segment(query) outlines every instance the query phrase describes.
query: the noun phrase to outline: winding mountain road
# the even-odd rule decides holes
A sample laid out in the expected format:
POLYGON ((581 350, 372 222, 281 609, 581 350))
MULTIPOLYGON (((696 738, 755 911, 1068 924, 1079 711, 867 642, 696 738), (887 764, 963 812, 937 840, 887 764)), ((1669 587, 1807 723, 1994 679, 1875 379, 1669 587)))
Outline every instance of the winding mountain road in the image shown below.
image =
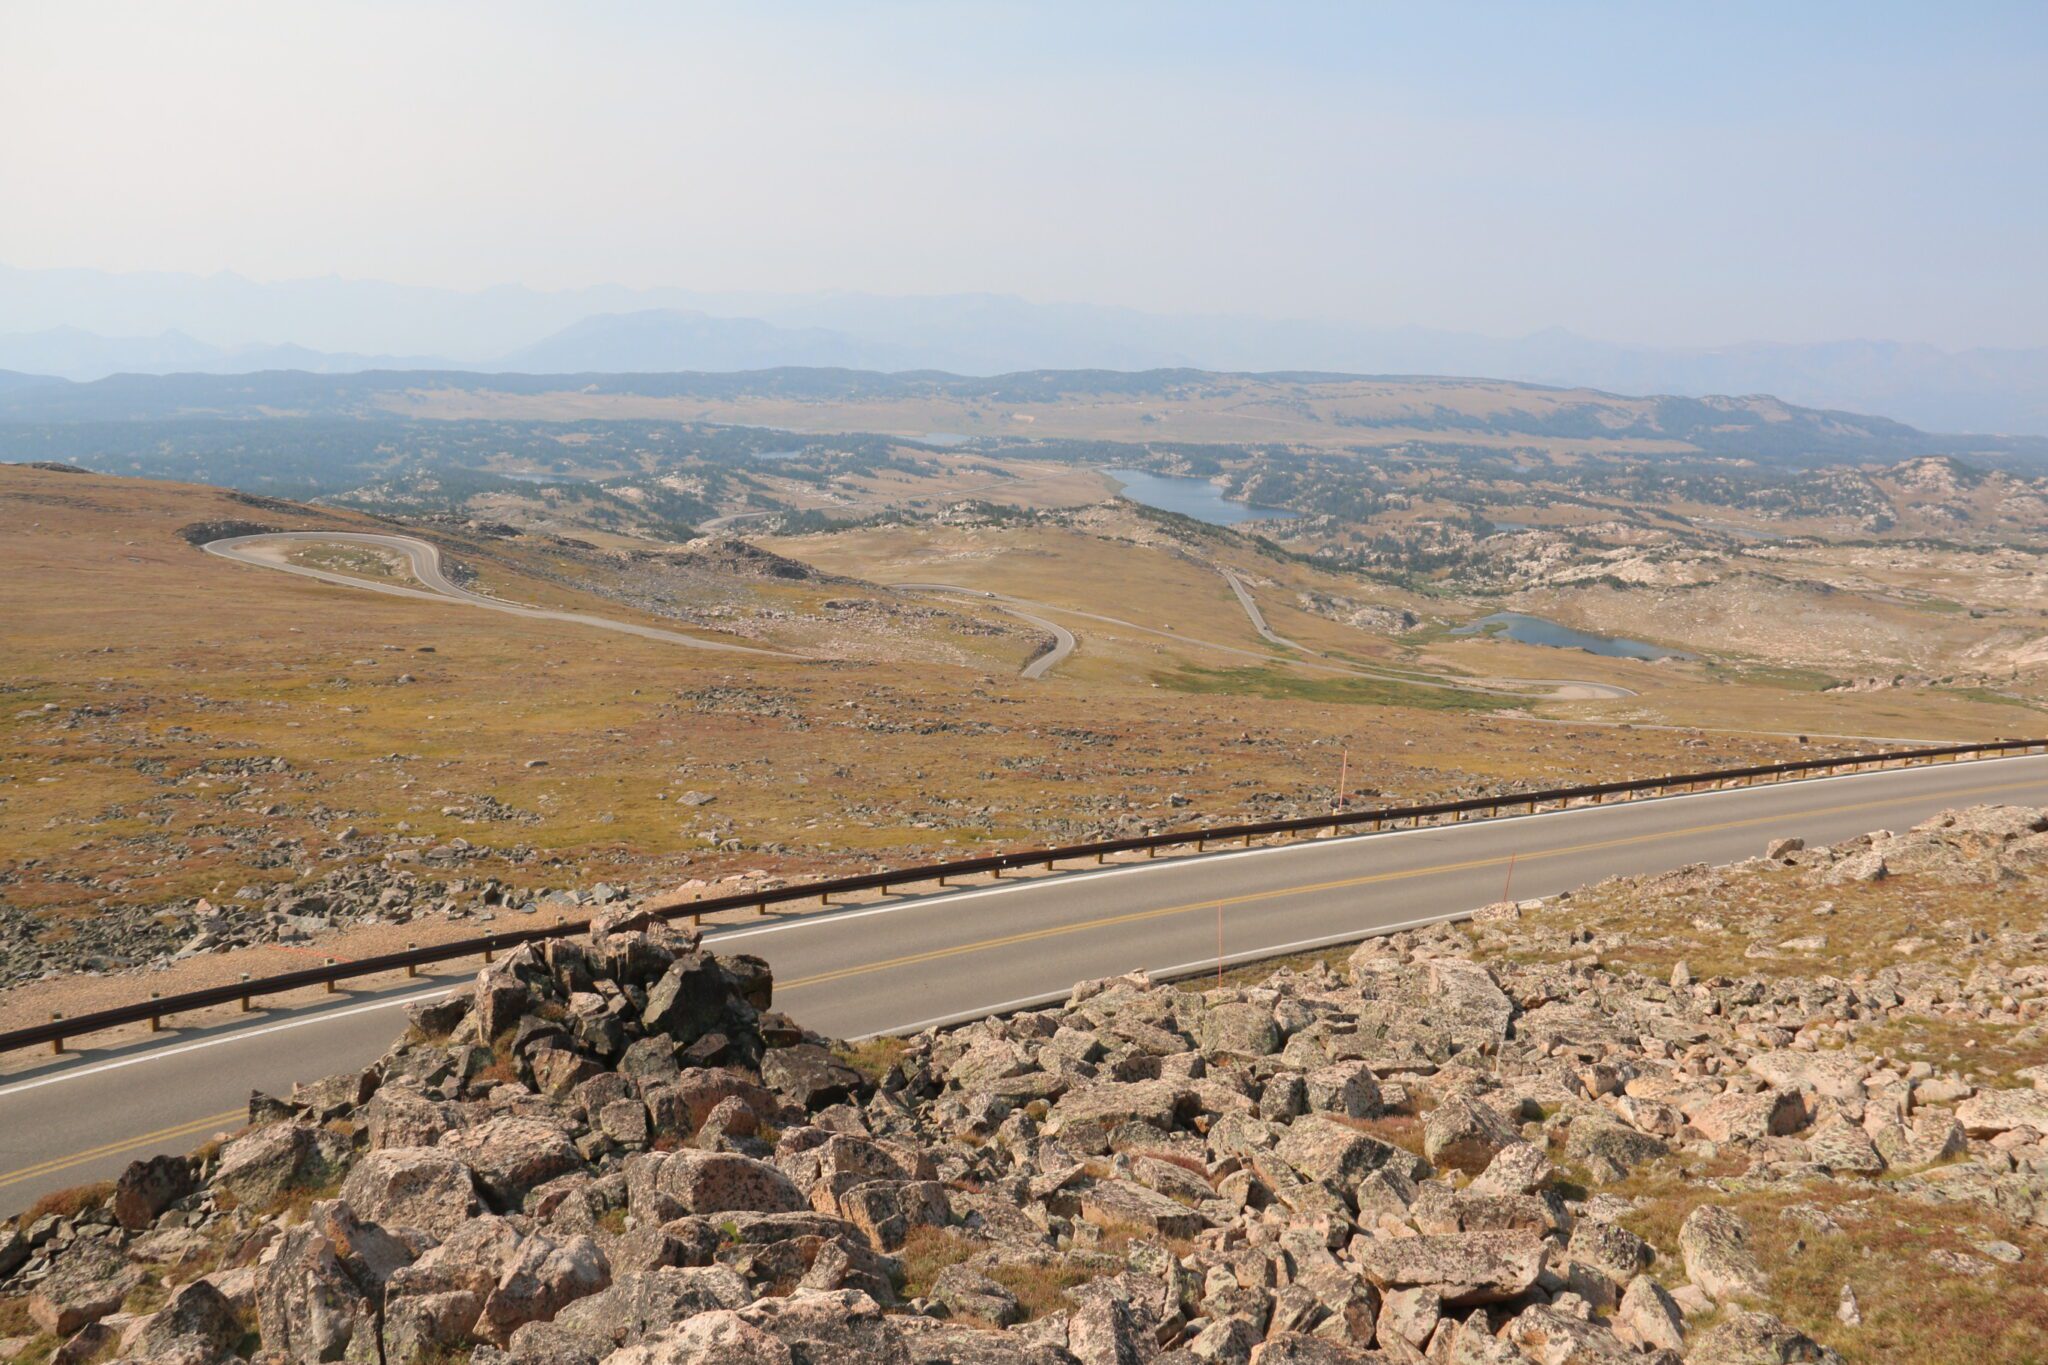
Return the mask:
MULTIPOLYGON (((1120 865, 733 926, 706 933, 712 947, 761 954, 775 967, 777 1004, 808 1027, 843 1036, 904 1032, 1063 998, 1074 981, 1144 968, 1160 975, 1202 970, 1223 959, 1236 961, 1322 946, 1463 915, 1504 895, 1547 896, 1616 874, 1658 872, 1696 861, 1727 862, 1757 853, 1769 838, 1794 835, 1821 844, 1880 827, 1904 827, 1949 807, 1986 803, 2048 804, 2048 754, 1928 766, 1578 808, 1533 815, 1120 865)), ((0 1088, 0 1213, 22 1207, 44 1192, 117 1174, 129 1160, 154 1150, 185 1150, 242 1122, 250 1089, 287 1092, 291 1083, 367 1064, 403 1027, 397 1006, 448 991, 468 974, 351 993, 328 1005, 280 1009, 216 1028, 161 1035, 16 1069, 0 1088)))
POLYGON ((801 656, 762 647, 702 638, 660 628, 585 614, 525 606, 472 591, 452 582, 442 570, 440 548, 420 538, 398 535, 311 531, 258 534, 225 538, 203 544, 204 552, 232 561, 301 576, 346 587, 435 602, 453 602, 512 615, 592 627, 694 648, 769 657, 796 658, 801 656), (293 563, 287 558, 293 547, 311 544, 349 544, 402 553, 420 587, 381 582, 293 563))
MULTIPOLYGON (((1389 668, 1366 668, 1336 662, 1270 630, 1250 593, 1232 571, 1222 571, 1258 633, 1269 642, 1307 656, 1294 662, 1300 668, 1414 687, 1525 699, 1618 699, 1637 695, 1621 685, 1578 680, 1540 679, 1455 679, 1441 675, 1389 668)), ((1057 612, 1264 663, 1274 662, 1270 654, 1202 639, 1166 628, 1147 626, 1120 618, 965 585, 928 582, 902 582, 885 585, 899 590, 955 594, 994 602, 999 609, 1056 634, 1056 648, 1027 667, 1022 676, 1035 679, 1067 657, 1075 647, 1073 634, 1062 627, 1031 612, 1057 612)))

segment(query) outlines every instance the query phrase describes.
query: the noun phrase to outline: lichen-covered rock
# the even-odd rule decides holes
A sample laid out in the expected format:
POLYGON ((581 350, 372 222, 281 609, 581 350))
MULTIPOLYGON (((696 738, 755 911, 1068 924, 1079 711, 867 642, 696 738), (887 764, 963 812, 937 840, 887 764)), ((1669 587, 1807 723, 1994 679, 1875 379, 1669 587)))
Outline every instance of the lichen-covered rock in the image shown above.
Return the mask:
POLYGON ((1382 1291, 1424 1289, 1436 1294, 1447 1306, 1468 1306, 1508 1301, 1527 1291, 1547 1266, 1549 1246, 1540 1236, 1518 1233, 1475 1233, 1471 1234, 1374 1238, 1354 1244, 1350 1252, 1361 1273, 1382 1291))
POLYGON ((529 1191, 561 1175, 584 1168, 585 1163, 567 1126, 544 1118, 507 1115, 489 1119, 475 1127, 452 1130, 441 1139, 437 1149, 462 1163, 473 1173, 477 1184, 500 1209, 516 1209, 529 1191))
POLYGON ((685 1214, 713 1214, 733 1210, 761 1212, 790 1212, 808 1207, 805 1197, 783 1173, 764 1161, 731 1153, 685 1150, 670 1153, 659 1166, 658 1184, 660 1190, 676 1199, 685 1214))
POLYGON ((1990 1138, 2017 1129, 2026 1128, 2048 1136, 2048 1092, 2036 1089, 1984 1090, 1956 1106, 1955 1119, 1967 1135, 1974 1138, 1990 1138))
POLYGON ((476 1189, 468 1166, 445 1151, 421 1148, 388 1148, 368 1153, 356 1163, 341 1186, 341 1197, 363 1217, 386 1226, 418 1229, 441 1240, 481 1211, 476 1189))
POLYGON ((1842 1365, 1843 1357, 1768 1314, 1736 1309, 1703 1333, 1687 1354, 1688 1365, 1842 1365))
POLYGON ((282 1122, 265 1126, 232 1141, 223 1148, 211 1184, 230 1195, 240 1205, 256 1208, 275 1207, 296 1191, 324 1186, 340 1173, 350 1153, 346 1139, 329 1130, 298 1122, 282 1122))
POLYGON ((1428 1159, 1437 1166, 1453 1168, 1474 1175, 1482 1173, 1503 1150, 1523 1141, 1517 1128, 1491 1106, 1471 1095, 1453 1094, 1429 1113, 1424 1130, 1424 1151, 1428 1159))
POLYGON ((1748 1227, 1736 1214, 1718 1205, 1704 1204, 1695 1207, 1682 1223, 1678 1240, 1689 1280, 1717 1302, 1737 1297, 1760 1297, 1768 1292, 1768 1279, 1748 1247, 1748 1227))

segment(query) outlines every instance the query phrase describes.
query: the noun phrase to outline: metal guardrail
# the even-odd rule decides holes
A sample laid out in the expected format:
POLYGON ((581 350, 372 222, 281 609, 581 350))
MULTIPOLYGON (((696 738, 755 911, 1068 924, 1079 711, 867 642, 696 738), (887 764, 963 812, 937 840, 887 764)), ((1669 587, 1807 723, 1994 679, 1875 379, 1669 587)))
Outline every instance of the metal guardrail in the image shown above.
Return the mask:
MULTIPOLYGON (((771 905, 907 885, 1031 868, 1093 857, 1099 862, 1114 854, 1193 846, 1198 853, 1212 844, 1324 832, 1371 832, 1432 821, 1531 813, 1546 805, 1601 804, 1608 798, 1677 793, 1882 768, 2048 752, 2048 739, 2012 739, 1780 763, 1325 815, 1197 828, 913 866, 694 900, 656 900, 621 922, 630 926, 752 907, 764 915, 771 905)), ((277 994, 400 970, 415 976, 419 967, 472 956, 491 961, 496 953, 552 938, 586 932, 590 919, 483 936, 298 970, 141 1002, 0 1033, 0 1053, 47 1043, 60 1053, 65 1039, 134 1023, 148 1023, 154 1032, 168 1015, 239 1003, 246 1012, 258 996, 277 994)))

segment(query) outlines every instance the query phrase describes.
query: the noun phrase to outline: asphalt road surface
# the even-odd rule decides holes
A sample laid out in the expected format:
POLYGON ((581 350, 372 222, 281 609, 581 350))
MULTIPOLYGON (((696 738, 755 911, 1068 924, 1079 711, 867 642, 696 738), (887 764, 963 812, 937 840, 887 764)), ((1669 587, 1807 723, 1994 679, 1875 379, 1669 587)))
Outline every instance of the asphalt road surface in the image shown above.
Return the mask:
POLYGON ((1027 680, 1036 680, 1061 663, 1073 653, 1077 645, 1076 637, 1064 627, 1043 617, 1021 609, 1016 603, 1023 600, 984 590, 944 584, 910 583, 891 585, 901 590, 947 593, 995 601, 998 609, 1048 633, 1053 639, 1053 645, 1046 653, 1035 656, 1022 668, 1020 676, 1027 680))
POLYGON ((466 605, 518 616, 588 626, 701 649, 780 657, 798 657, 775 650, 697 637, 655 627, 590 615, 525 606, 467 590, 447 578, 441 567, 439 548, 426 541, 407 536, 363 533, 287 532, 232 537, 209 542, 202 547, 207 553, 237 562, 288 573, 346 587, 436 602, 455 601, 466 605), (289 562, 286 555, 293 544, 356 544, 400 552, 406 557, 411 573, 423 586, 419 588, 365 579, 289 562))
MULTIPOLYGON (((1697 861, 1727 862, 1758 853, 1768 839, 1789 835, 1826 843, 1878 828, 1903 828, 1947 807, 1991 803, 2048 805, 2048 755, 1921 767, 1117 866, 719 930, 706 936, 714 947, 763 955, 776 969, 776 1004, 807 1026, 846 1037, 905 1031, 1063 998, 1074 981, 1135 970, 1196 971, 1219 960, 1238 961, 1461 915, 1504 896, 1547 896, 1616 874, 1657 872, 1697 861)), ((454 976, 432 987, 348 997, 330 1007, 275 1013, 199 1035, 166 1035, 126 1050, 55 1060, 0 1085, 0 1212, 11 1212, 50 1190, 111 1176, 140 1154, 191 1149, 215 1131, 240 1125, 250 1089, 284 1092, 292 1082, 366 1064, 402 1029, 399 1004, 447 989, 454 976)))

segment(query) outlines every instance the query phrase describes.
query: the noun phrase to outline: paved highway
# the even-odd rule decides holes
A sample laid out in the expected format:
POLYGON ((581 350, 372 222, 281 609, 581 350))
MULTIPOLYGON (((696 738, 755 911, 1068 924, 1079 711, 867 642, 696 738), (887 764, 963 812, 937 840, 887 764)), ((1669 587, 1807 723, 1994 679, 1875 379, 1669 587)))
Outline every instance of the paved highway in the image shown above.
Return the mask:
POLYGON ((955 585, 928 583, 906 583, 889 585, 899 590, 946 593, 995 601, 997 609, 1047 632, 1053 639, 1053 645, 1046 653, 1036 656, 1023 667, 1020 676, 1027 680, 1039 679, 1070 656, 1077 646, 1076 637, 1064 627, 1043 617, 1021 609, 1016 603, 1024 601, 998 593, 955 585))
MULTIPOLYGON (((1214 964, 1219 948, 1232 961, 1363 937, 1373 932, 1461 915, 1501 897, 1511 868, 1515 897, 1555 894, 1614 874, 1654 872, 1696 861, 1732 861, 1758 852, 1769 838, 1798 835, 1818 844, 1879 828, 1902 828, 1947 807, 1983 803, 2048 804, 2048 755, 1913 768, 1117 866, 718 930, 707 936, 716 948, 762 954, 775 966, 777 1004, 806 1025, 843 1036, 905 1031, 1061 997, 1076 980, 1140 969, 1166 973, 1214 964)), ((129 1159, 153 1150, 187 1150, 218 1129, 236 1125, 251 1087, 281 1093, 293 1082, 364 1064, 403 1026, 397 1006, 448 986, 388 993, 109 1053, 57 1060, 0 1085, 0 1212, 23 1206, 45 1191, 116 1174, 129 1159)))
POLYGON ((793 658, 797 656, 765 648, 691 636, 676 631, 589 615, 525 606, 471 591, 449 580, 441 568, 439 547, 414 537, 365 533, 285 532, 232 537, 209 542, 202 547, 207 553, 237 562, 288 573, 346 587, 435 602, 451 601, 507 614, 588 626, 700 649, 793 658), (380 582, 291 563, 285 556, 294 544, 358 544, 402 553, 421 588, 380 582))

